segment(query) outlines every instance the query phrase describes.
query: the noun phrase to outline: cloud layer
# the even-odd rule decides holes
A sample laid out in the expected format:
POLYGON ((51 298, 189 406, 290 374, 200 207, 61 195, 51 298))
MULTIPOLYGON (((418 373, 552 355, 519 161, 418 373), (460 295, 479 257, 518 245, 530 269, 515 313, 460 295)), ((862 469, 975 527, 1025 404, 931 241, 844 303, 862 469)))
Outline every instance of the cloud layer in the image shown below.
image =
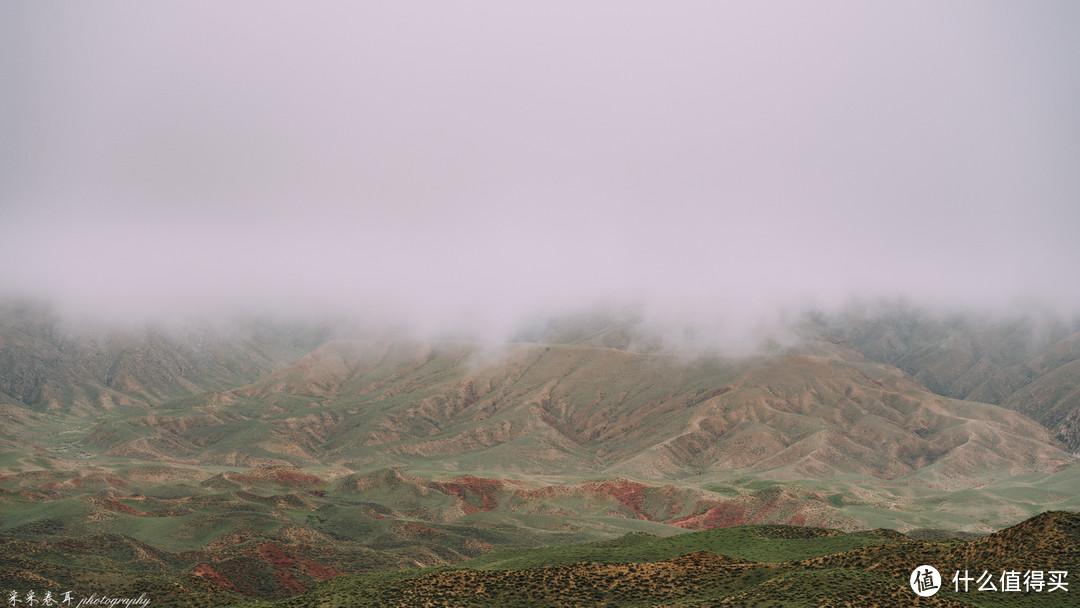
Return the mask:
POLYGON ((605 304, 642 306, 661 316, 741 323, 809 304, 829 307, 856 297, 903 296, 922 303, 996 308, 1035 298, 1063 310, 1077 311, 1080 258, 1080 41, 1080 8, 1067 4, 924 3, 726 4, 586 3, 319 3, 315 5, 237 2, 64 5, 6 3, 0 14, 0 293, 51 298, 67 311, 116 318, 151 318, 238 311, 333 312, 406 321, 418 327, 508 327, 525 316, 605 304))

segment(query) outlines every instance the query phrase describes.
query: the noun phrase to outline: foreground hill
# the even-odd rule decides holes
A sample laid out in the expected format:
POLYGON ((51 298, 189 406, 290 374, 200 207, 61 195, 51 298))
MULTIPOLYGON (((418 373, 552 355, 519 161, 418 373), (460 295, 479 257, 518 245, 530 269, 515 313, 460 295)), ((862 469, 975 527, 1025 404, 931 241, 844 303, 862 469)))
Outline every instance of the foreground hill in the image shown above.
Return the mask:
MULTIPOLYGON (((650 484, 622 478, 544 483, 463 475, 430 479, 394 469, 330 476, 331 471, 273 467, 229 471, 144 464, 105 470, 86 465, 82 471, 43 470, 0 476, 0 585, 13 589, 103 589, 115 595, 126 590, 154 590, 156 605, 214 605, 243 598, 282 598, 302 593, 325 580, 345 574, 391 572, 407 568, 469 564, 472 568, 495 569, 564 566, 582 561, 656 561, 705 550, 754 561, 797 561, 896 540, 896 534, 875 532, 839 533, 891 522, 925 538, 950 538, 956 534, 914 529, 940 525, 977 531, 1043 510, 1048 501, 1077 508, 1077 467, 1028 479, 1026 488, 1015 477, 979 490, 946 493, 929 488, 771 482, 750 477, 714 484, 650 484), (788 528, 731 528, 759 523, 811 525, 835 530, 788 528), (592 545, 557 547, 595 540, 592 545), (554 546, 536 553, 534 546, 554 546), (1033 490, 1045 484, 1052 492, 1033 490), (618 541, 605 540, 634 532, 618 541)), ((1031 555, 1063 548, 1015 533, 975 553, 969 561, 987 561, 987 555, 1016 547, 1031 555)))
POLYGON ((760 606, 896 606, 919 605, 948 606, 1073 606, 1073 591, 992 592, 951 588, 952 573, 958 570, 992 571, 998 575, 1007 569, 1075 572, 1080 565, 1080 514, 1051 511, 991 536, 972 541, 915 541, 889 530, 847 536, 830 530, 768 526, 739 528, 660 539, 634 534, 608 543, 520 552, 515 556, 501 552, 502 560, 479 558, 474 567, 342 577, 322 584, 306 594, 276 603, 244 604, 293 608, 363 606, 760 606), (935 565, 946 579, 940 592, 929 598, 917 598, 907 584, 912 569, 923 564, 935 565))

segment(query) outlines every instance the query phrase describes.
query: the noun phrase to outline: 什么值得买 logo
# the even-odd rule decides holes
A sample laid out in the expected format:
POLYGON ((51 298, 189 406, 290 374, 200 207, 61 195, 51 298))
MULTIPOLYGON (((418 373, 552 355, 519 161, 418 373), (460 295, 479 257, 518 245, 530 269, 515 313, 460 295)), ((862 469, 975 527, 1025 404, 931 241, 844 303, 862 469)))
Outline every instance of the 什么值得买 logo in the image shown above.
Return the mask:
MULTIPOLYGON (((952 578, 953 589, 956 593, 973 591, 1044 593, 1067 592, 1069 584, 1067 580, 1068 570, 1031 570, 1023 571, 1006 569, 998 576, 988 570, 984 570, 981 575, 976 576, 977 571, 957 570, 952 578)), ((932 566, 922 565, 914 569, 909 578, 910 587, 918 596, 927 597, 934 595, 941 589, 942 579, 938 570, 932 566)))
POLYGON ((941 576, 937 569, 932 566, 926 565, 921 565, 913 570, 909 579, 909 583, 913 591, 918 595, 924 597, 928 597, 937 593, 941 586, 941 576))

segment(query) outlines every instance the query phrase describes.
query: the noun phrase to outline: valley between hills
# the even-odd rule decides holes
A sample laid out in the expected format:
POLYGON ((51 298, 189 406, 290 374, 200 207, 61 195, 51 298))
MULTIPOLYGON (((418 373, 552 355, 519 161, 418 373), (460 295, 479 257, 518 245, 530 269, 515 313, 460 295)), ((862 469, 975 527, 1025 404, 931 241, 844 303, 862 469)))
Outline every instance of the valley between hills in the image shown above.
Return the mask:
MULTIPOLYGON (((154 605, 221 605, 254 599, 280 599, 290 605, 348 605, 343 584, 376 590, 384 605, 415 605, 398 593, 427 593, 461 576, 476 578, 501 550, 549 547, 528 560, 503 564, 528 589, 541 567, 574 567, 551 551, 584 543, 663 544, 686 538, 684 550, 630 553, 621 561, 667 572, 732 571, 741 582, 703 582, 706 588, 749 606, 771 585, 812 589, 828 555, 840 555, 851 584, 905 568, 893 545, 932 556, 991 544, 992 534, 1036 517, 1028 527, 1050 564, 1075 564, 1080 485, 1080 326, 936 316, 904 308, 874 315, 806 319, 792 338, 742 358, 673 348, 632 322, 582 317, 555 322, 498 347, 461 340, 425 340, 257 321, 226 329, 82 331, 70 328, 39 305, 9 304, 0 313, 0 585, 7 589, 95 590, 154 597, 154 605), (786 533, 856 540, 823 545, 807 554, 733 554, 733 549, 786 533), (727 530, 766 535, 713 546, 706 539, 727 530)), ((595 565, 570 574, 598 594, 597 581, 629 576, 627 568, 595 565)), ((641 596, 629 605, 698 605, 705 595, 641 596)), ((1000 547, 983 555, 989 562, 1023 558, 1000 547)), ((527 597, 494 595, 484 605, 532 601, 527 597)), ((590 605, 589 595, 550 605, 590 605)), ((610 562, 582 549, 580 562, 610 562)))

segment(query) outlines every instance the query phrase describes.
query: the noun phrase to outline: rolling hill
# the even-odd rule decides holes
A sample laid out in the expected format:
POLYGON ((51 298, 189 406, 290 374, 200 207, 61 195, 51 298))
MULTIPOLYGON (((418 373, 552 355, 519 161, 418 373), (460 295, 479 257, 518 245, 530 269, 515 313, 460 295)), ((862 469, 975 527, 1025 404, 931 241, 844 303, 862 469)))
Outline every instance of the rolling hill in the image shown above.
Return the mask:
POLYGON ((346 576, 322 584, 303 595, 270 604, 284 608, 364 606, 720 606, 894 606, 917 605, 946 606, 1073 606, 1071 591, 1026 590, 1014 592, 959 591, 950 583, 953 571, 1058 570, 1073 573, 1080 564, 1080 517, 1075 513, 1049 512, 987 537, 970 541, 917 541, 887 530, 845 535, 830 530, 767 526, 748 526, 661 539, 631 534, 615 541, 557 548, 493 553, 453 569, 433 569, 389 575, 346 576), (907 585, 911 570, 923 564, 935 565, 943 574, 942 589, 931 598, 918 598, 907 585))

